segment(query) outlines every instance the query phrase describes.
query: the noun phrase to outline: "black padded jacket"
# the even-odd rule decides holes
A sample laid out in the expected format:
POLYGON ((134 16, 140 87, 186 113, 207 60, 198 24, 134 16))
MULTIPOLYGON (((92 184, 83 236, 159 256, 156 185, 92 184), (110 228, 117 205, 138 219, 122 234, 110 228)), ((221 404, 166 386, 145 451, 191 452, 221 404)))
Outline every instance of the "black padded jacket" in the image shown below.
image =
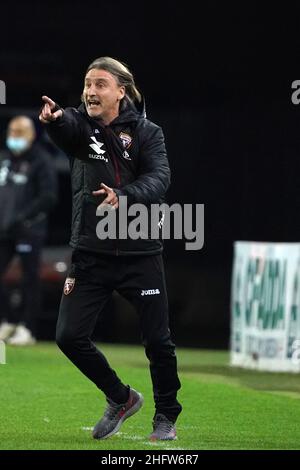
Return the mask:
MULTIPOLYGON (((67 108, 63 110, 63 116, 55 121, 46 125, 47 132, 52 139, 68 156, 70 161, 72 192, 72 228, 70 244, 73 248, 108 254, 119 255, 153 254, 160 253, 163 248, 162 241, 158 239, 120 239, 117 229, 116 237, 101 239, 97 237, 96 229, 100 217, 96 215, 96 210, 103 198, 93 196, 92 191, 100 189, 100 182, 115 189, 118 196, 123 195, 127 196, 127 203, 128 207, 135 203, 141 203, 149 208, 151 204, 161 204, 164 200, 165 195, 170 183, 170 170, 165 147, 164 136, 161 128, 146 118, 144 108, 140 111, 128 101, 124 102, 119 116, 106 126, 89 117, 83 104, 77 108, 67 108)), ((118 221, 118 209, 115 217, 118 221)))

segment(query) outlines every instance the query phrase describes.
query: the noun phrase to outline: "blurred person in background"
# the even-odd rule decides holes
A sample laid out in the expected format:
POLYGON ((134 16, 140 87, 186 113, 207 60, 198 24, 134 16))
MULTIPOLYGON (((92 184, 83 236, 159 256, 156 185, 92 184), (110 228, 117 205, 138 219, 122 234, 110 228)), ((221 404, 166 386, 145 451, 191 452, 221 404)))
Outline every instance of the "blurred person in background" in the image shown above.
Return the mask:
POLYGON ((40 314, 41 300, 39 273, 41 254, 47 232, 47 214, 53 207, 57 198, 57 184, 56 173, 50 157, 36 141, 36 133, 34 123, 28 116, 16 116, 8 123, 6 143, 7 148, 0 152, 0 296, 0 340, 4 340, 11 345, 28 345, 36 343, 36 317, 40 314), (20 257, 23 276, 22 283, 22 308, 18 314, 12 311, 3 281, 3 277, 15 255, 20 257))
POLYGON ((48 133, 55 143, 68 155, 70 160, 73 196, 73 216, 71 244, 73 249, 72 264, 66 280, 61 302, 56 335, 57 344, 64 353, 106 396, 107 407, 103 416, 93 429, 93 438, 100 439, 108 438, 118 431, 124 420, 136 413, 143 404, 143 396, 130 386, 123 383, 90 339, 98 317, 115 289, 133 304, 139 315, 145 352, 149 360, 155 406, 151 440, 172 440, 176 438, 175 423, 182 408, 177 399, 177 392, 180 388, 175 350, 169 328, 168 303, 162 254, 162 242, 158 239, 117 239, 113 237, 103 240, 97 237, 96 228, 100 218, 96 216, 97 205, 118 210, 120 196, 127 196, 128 204, 142 203, 149 208, 152 203, 162 202, 170 183, 170 172, 162 129, 146 118, 144 102, 135 85, 133 76, 126 65, 110 57, 101 57, 89 65, 85 76, 82 103, 78 109, 70 108, 62 109, 52 99, 43 96, 44 103, 39 119, 47 125, 48 133))

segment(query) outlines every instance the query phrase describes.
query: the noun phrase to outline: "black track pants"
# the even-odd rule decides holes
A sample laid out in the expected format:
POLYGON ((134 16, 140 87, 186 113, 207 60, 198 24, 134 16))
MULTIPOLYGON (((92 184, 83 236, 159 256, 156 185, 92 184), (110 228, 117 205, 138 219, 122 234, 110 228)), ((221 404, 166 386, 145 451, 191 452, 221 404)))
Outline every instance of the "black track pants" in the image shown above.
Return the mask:
POLYGON ((90 339, 99 315, 115 289, 133 304, 139 316, 143 343, 150 367, 156 413, 162 413, 174 422, 182 409, 176 398, 180 385, 177 373, 177 362, 175 352, 175 346, 171 340, 168 322, 168 304, 165 281, 163 261, 161 255, 139 256, 105 256, 78 250, 74 250, 72 258, 72 264, 68 276, 71 280, 62 296, 57 327, 57 344, 67 357, 108 397, 117 403, 121 403, 127 400, 128 388, 120 380, 115 371, 111 369, 105 357, 96 347, 90 339))

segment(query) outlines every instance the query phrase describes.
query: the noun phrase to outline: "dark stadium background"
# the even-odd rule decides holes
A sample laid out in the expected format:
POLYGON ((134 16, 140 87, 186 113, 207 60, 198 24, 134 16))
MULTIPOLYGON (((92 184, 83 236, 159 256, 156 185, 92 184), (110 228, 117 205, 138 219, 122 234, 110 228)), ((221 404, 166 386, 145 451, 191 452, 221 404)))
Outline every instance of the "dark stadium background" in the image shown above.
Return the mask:
MULTIPOLYGON (((1 147, 4 143, 6 122, 11 115, 25 110, 36 118, 43 94, 47 94, 63 106, 78 106, 85 69, 94 58, 108 54, 129 64, 146 99, 148 116, 164 128, 173 180, 168 196, 169 203, 205 203, 205 245, 199 252, 185 251, 183 241, 165 242, 165 254, 173 335, 177 344, 203 347, 226 348, 229 343, 230 313, 230 287, 234 240, 281 241, 299 241, 299 165, 300 136, 299 127, 300 107, 291 103, 292 81, 300 79, 299 12, 273 4, 264 8, 258 3, 226 4, 222 2, 159 2, 77 1, 43 2, 1 2, 0 55, 0 79, 7 83, 7 105, 0 106, 1 147)), ((53 154, 60 169, 60 201, 50 218, 49 247, 68 243, 70 214, 70 185, 64 159, 46 138, 37 121, 39 137, 53 154)), ((139 341, 138 324, 129 306, 117 297, 107 311, 106 319, 97 326, 95 337, 109 341, 139 341), (107 331, 103 334, 103 322, 107 331)), ((57 298, 49 295, 43 318, 39 320, 41 338, 52 338, 59 296, 56 291, 57 298)))

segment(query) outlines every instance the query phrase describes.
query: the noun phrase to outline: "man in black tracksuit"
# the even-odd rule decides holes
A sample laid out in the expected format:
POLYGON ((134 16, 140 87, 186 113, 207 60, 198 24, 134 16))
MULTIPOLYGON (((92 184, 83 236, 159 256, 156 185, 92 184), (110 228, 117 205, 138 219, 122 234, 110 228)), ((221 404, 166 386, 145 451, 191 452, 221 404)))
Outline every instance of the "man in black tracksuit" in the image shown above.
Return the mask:
POLYGON ((55 205, 57 194, 57 181, 53 163, 48 154, 35 141, 35 129, 33 121, 26 116, 16 116, 8 124, 6 148, 0 152, 0 299, 0 316, 1 320, 0 333, 0 339, 4 340, 13 345, 29 345, 35 342, 36 331, 35 324, 40 308, 40 291, 39 272, 41 252, 47 232, 47 215, 49 211, 55 205), (2 278, 15 254, 20 257, 23 273, 23 308, 18 314, 11 311, 3 284, 2 278))
POLYGON ((43 97, 44 103, 39 119, 46 124, 49 135, 69 156, 71 171, 73 200, 71 245, 73 249, 72 263, 64 289, 57 326, 57 344, 67 356, 106 396, 108 405, 104 415, 94 428, 93 437, 99 439, 109 437, 118 431, 123 421, 137 411, 142 406, 143 398, 141 394, 122 383, 103 355, 90 340, 97 318, 115 289, 134 305, 139 315, 144 347, 149 360, 156 409, 151 440, 170 440, 176 437, 175 422, 181 410, 177 395, 180 385, 177 373, 175 346, 171 340, 168 322, 168 305, 162 257, 162 245, 160 239, 121 239, 117 238, 99 239, 95 230, 100 217, 96 215, 97 207, 107 205, 118 211, 120 196, 126 196, 128 205, 141 202, 149 208, 151 204, 162 202, 170 181, 170 173, 162 129, 146 119, 144 109, 138 110, 138 102, 142 102, 141 96, 135 86, 133 76, 125 65, 109 57, 96 59, 88 68, 82 98, 83 102, 78 109, 72 108, 62 109, 47 97, 43 97))

